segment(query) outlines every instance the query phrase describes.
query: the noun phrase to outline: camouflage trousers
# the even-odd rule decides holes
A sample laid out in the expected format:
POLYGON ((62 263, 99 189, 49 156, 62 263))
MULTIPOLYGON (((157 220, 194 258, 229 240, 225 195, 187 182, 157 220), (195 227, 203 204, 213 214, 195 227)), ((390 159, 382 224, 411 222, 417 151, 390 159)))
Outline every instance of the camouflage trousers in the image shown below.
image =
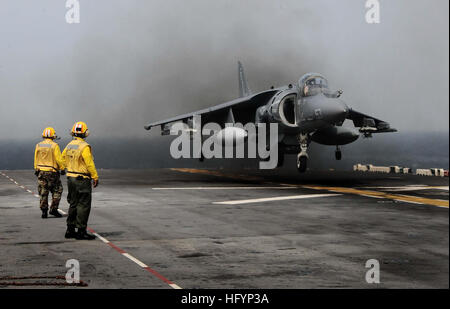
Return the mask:
POLYGON ((67 200, 70 205, 68 213, 67 222, 67 227, 75 227, 80 229, 86 229, 91 209, 92 197, 92 188, 91 179, 87 178, 79 177, 73 177, 67 176, 68 191, 67 200))
POLYGON ((52 194, 52 202, 50 208, 52 210, 58 208, 63 190, 63 187, 60 178, 60 174, 57 172, 44 171, 40 171, 38 175, 38 190, 40 198, 40 206, 41 210, 48 210, 48 198, 50 191, 52 194))

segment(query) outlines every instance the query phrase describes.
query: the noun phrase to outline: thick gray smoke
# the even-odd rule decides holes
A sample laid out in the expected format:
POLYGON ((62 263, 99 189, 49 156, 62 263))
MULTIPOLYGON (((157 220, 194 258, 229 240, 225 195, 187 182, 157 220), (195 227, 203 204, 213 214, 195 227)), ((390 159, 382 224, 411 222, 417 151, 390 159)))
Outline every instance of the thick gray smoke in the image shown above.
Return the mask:
POLYGON ((60 135, 67 136, 73 121, 86 120, 91 131, 91 141, 116 137, 157 141, 158 132, 147 132, 142 127, 146 123, 220 103, 235 98, 238 92, 237 60, 244 62, 250 86, 254 91, 294 82, 305 72, 314 71, 324 73, 333 88, 344 90, 344 100, 354 108, 386 120, 402 132, 421 131, 448 132, 449 117, 448 66, 448 0, 409 0, 381 1, 381 24, 365 23, 365 0, 332 1, 266 0, 231 1, 227 0, 163 0, 159 1, 81 0, 81 24, 65 23, 65 0, 16 1, 0 0, 0 125, 3 134, 0 139, 38 139, 43 127, 53 125, 60 135))

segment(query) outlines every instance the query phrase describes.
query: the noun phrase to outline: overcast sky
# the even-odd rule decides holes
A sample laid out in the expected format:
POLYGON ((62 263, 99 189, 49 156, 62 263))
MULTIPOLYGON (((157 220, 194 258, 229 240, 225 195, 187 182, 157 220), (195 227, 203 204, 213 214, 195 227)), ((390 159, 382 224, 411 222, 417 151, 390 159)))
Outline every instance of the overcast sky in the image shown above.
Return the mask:
POLYGON ((92 134, 97 137, 126 136, 132 137, 157 136, 155 132, 149 133, 142 128, 146 123, 234 99, 238 95, 237 60, 244 63, 250 87, 255 91, 294 82, 308 71, 320 72, 327 77, 332 88, 344 90, 343 98, 352 108, 388 121, 401 131, 449 131, 449 33, 449 0, 381 0, 381 24, 365 23, 365 0, 328 1, 278 0, 160 0, 81 0, 81 24, 69 24, 65 22, 66 9, 64 0, 0 0, 0 126, 3 138, 37 138, 45 126, 52 124, 60 135, 67 135, 73 123, 79 119, 87 122, 92 134))

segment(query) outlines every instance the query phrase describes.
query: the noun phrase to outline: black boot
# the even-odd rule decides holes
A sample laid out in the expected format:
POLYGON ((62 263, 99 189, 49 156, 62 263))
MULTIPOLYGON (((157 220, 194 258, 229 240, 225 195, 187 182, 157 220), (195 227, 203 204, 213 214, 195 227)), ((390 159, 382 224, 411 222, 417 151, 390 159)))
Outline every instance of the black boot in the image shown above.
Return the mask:
POLYGON ((58 218, 62 217, 62 216, 57 209, 51 209, 49 213, 54 216, 58 218))
POLYGON ((67 239, 72 238, 76 238, 77 232, 76 234, 75 227, 72 226, 68 226, 65 234, 65 238, 67 239))
POLYGON ((43 212, 42 213, 41 218, 42 218, 44 219, 48 217, 48 210, 46 209, 41 211, 43 212))
POLYGON ((95 236, 87 232, 86 229, 83 229, 79 228, 75 238, 78 240, 91 240, 95 239, 95 236))

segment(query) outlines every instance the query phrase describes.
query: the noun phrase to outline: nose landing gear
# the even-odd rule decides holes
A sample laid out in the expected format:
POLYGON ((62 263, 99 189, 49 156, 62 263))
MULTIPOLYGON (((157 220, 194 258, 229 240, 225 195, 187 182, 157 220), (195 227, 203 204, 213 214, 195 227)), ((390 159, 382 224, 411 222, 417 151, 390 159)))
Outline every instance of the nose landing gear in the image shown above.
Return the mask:
POLYGON ((297 168, 300 173, 302 173, 306 172, 307 166, 307 162, 308 158, 307 156, 303 156, 299 154, 298 153, 297 160, 297 168))
POLYGON ((308 156, 307 152, 308 144, 308 135, 306 134, 299 134, 299 138, 298 136, 300 146, 300 150, 301 150, 297 157, 297 168, 300 173, 302 173, 306 172, 307 166, 308 156))
POLYGON ((342 158, 342 153, 339 147, 340 146, 336 146, 335 156, 336 160, 341 160, 342 158))

